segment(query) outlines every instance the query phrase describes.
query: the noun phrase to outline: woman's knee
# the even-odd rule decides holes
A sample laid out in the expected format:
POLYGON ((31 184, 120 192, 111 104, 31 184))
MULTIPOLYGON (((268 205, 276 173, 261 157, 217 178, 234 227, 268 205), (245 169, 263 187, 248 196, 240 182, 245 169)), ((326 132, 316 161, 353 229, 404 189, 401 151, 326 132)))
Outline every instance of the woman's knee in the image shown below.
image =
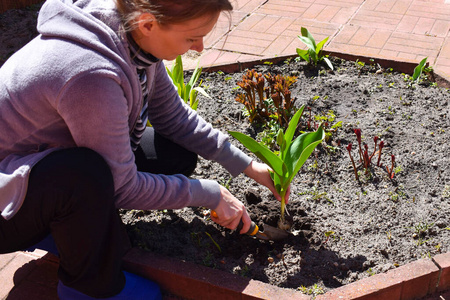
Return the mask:
POLYGON ((78 194, 82 193, 98 195, 99 192, 105 196, 101 198, 113 198, 114 192, 114 185, 112 173, 108 165, 101 155, 91 149, 82 147, 59 150, 50 154, 33 167, 30 176, 30 188, 35 188, 39 189, 42 187, 48 189, 48 184, 60 190, 64 190, 69 192, 74 191, 78 194))
POLYGON ((113 178, 110 167, 105 160, 100 154, 93 150, 88 148, 80 147, 81 148, 76 148, 75 163, 79 163, 80 168, 79 172, 84 178, 85 176, 100 188, 107 189, 111 189, 114 193, 114 187, 113 178))
POLYGON ((186 161, 185 168, 181 173, 186 176, 188 176, 192 175, 197 165, 198 160, 198 156, 197 154, 192 152, 188 152, 185 156, 186 161))

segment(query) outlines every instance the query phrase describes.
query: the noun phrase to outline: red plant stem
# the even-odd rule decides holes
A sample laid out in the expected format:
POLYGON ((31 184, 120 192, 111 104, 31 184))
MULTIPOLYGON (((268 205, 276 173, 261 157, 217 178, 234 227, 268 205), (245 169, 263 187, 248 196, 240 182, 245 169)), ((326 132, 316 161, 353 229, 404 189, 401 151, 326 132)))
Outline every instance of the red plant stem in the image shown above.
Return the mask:
POLYGON ((359 144, 359 151, 360 161, 363 162, 363 155, 362 152, 363 154, 361 146, 359 144))
POLYGON ((364 154, 363 159, 364 157, 365 166, 368 167, 370 163, 368 159, 368 145, 366 144, 364 144, 364 154))
POLYGON ((371 161, 376 152, 377 148, 377 143, 379 138, 377 137, 379 136, 376 136, 372 139, 374 139, 374 144, 375 142, 374 149, 374 150, 371 156, 370 157, 370 161, 371 161))
POLYGON ((358 144, 359 148, 359 152, 360 160, 363 164, 363 152, 361 146, 361 129, 354 129, 354 132, 357 137, 358 144))
POLYGON ((347 147, 346 147, 348 151, 353 167, 356 180, 359 181, 359 179, 356 166, 353 158, 351 154, 352 145, 350 142, 347 147))
POLYGON ((379 154, 377 164, 377 166, 380 166, 381 155, 382 153, 382 149, 384 146, 384 141, 380 141, 379 148, 379 154))
POLYGON ((365 149, 363 157, 364 159, 364 166, 367 174, 369 172, 370 160, 369 161, 368 151, 368 147, 366 143, 365 145, 365 149))
POLYGON ((395 160, 395 156, 393 155, 391 155, 391 168, 390 173, 390 177, 392 180, 395 174, 394 170, 395 160))

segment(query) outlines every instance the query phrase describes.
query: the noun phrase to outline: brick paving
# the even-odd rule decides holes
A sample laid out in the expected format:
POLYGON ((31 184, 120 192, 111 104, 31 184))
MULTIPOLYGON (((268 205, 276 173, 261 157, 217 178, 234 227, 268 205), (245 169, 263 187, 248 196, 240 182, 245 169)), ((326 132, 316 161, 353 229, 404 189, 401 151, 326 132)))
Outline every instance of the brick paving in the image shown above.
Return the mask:
POLYGON ((317 41, 330 37, 324 49, 333 53, 341 53, 374 58, 385 59, 418 64, 425 57, 436 73, 450 81, 450 0, 335 0, 235 0, 235 10, 229 20, 226 16, 221 16, 221 21, 205 42, 205 50, 199 55, 186 54, 183 60, 186 69, 195 67, 198 62, 205 68, 255 60, 262 60, 282 56, 296 55, 296 48, 306 48, 297 37, 300 33, 301 27, 306 27, 317 41))
MULTIPOLYGON (((193 68, 199 62, 202 67, 220 66, 234 63, 268 59, 296 54, 296 48, 304 48, 303 43, 297 38, 301 27, 306 27, 317 41, 330 37, 324 50, 352 55, 416 63, 426 57, 436 73, 450 81, 450 0, 278 0, 235 0, 231 19, 222 16, 213 32, 205 38, 205 49, 200 55, 186 54, 183 60, 186 68, 193 68)), ((56 257, 38 249, 34 253, 22 252, 0 255, 0 300, 32 299, 37 300, 56 300, 57 271, 58 261, 56 257)), ((450 288, 450 266, 442 275, 440 280, 448 280, 440 287, 450 288)), ((450 299, 450 292, 433 296, 429 296, 428 300, 437 299, 450 299)), ((396 280, 409 280, 408 275, 396 274, 396 280)), ((447 255, 443 264, 450 265, 447 255)))
POLYGON ((33 252, 18 252, 0 255, 0 300, 22 300, 26 299, 41 300, 54 300, 58 299, 56 290, 58 279, 57 280, 58 257, 41 250, 36 250, 33 252))

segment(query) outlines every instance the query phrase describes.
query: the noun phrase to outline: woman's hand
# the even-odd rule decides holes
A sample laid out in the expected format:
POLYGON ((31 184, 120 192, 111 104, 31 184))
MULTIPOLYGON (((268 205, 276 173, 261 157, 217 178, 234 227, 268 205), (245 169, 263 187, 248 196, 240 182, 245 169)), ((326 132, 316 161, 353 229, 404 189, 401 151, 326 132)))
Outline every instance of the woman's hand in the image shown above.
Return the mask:
POLYGON ((215 210, 214 210, 217 216, 211 213, 211 219, 215 222, 224 227, 231 229, 236 229, 239 223, 242 218, 243 223, 243 227, 240 232, 242 234, 246 233, 249 229, 251 225, 251 220, 245 207, 243 203, 236 198, 224 187, 220 185, 221 193, 221 198, 219 203, 215 210))
MULTIPOLYGON (((265 164, 259 163, 253 160, 248 167, 244 171, 245 174, 259 183, 267 187, 274 195, 277 200, 281 202, 281 197, 276 190, 272 179, 270 176, 270 167, 265 164)), ((290 186, 289 186, 285 196, 286 203, 288 203, 288 199, 290 194, 290 186)))

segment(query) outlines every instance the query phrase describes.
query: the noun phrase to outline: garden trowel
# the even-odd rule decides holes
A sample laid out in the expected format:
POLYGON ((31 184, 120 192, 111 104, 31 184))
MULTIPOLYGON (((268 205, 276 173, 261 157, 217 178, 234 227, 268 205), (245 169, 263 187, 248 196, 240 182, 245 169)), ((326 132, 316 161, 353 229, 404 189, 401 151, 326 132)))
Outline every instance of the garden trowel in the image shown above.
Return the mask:
MULTIPOLYGON (((284 239, 288 237, 290 234, 286 231, 263 223, 264 229, 265 230, 261 231, 260 232, 258 225, 257 225, 252 221, 250 228, 247 232, 246 234, 257 238, 263 240, 271 240, 276 241, 284 239)), ((243 224, 242 220, 241 220, 236 230, 239 232, 242 228, 243 224)))
MULTIPOLYGON (((286 238, 290 235, 287 231, 265 224, 263 224, 264 228, 263 232, 259 230, 259 227, 253 220, 249 229, 246 234, 257 238, 263 240, 269 240, 276 241, 281 240, 286 238)), ((242 228, 243 224, 242 220, 241 220, 236 230, 238 233, 242 228)), ((217 217, 217 213, 213 210, 212 209, 211 214, 212 216, 217 217)))

